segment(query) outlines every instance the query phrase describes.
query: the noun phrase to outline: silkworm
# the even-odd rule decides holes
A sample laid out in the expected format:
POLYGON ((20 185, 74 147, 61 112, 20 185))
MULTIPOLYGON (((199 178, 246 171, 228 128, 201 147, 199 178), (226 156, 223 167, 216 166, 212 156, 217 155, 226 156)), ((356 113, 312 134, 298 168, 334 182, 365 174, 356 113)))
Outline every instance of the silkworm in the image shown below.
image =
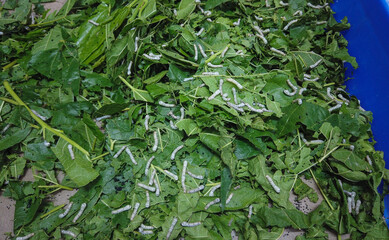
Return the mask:
POLYGON ((280 189, 274 182, 272 178, 268 175, 266 175, 266 177, 268 181, 276 193, 280 193, 280 189))
POLYGON ((226 46, 224 50, 222 51, 221 56, 223 59, 224 57, 227 52, 229 48, 229 46, 226 46))
POLYGON ((311 70, 312 69, 318 66, 323 60, 324 59, 321 59, 319 60, 315 63, 311 65, 310 66, 311 70))
POLYGON ((127 75, 131 75, 131 67, 133 63, 131 60, 130 62, 127 69, 127 75))
POLYGON ((220 90, 220 89, 216 90, 208 99, 208 101, 211 101, 212 100, 221 93, 220 90))
POLYGON ((304 77, 304 80, 310 82, 315 82, 320 79, 318 78, 320 77, 317 77, 313 79, 308 78, 304 77))
POLYGON ((238 184, 235 188, 234 186, 234 190, 236 190, 240 189, 241 186, 239 185, 238 184))
POLYGON ((204 10, 199 6, 201 5, 197 5, 197 6, 200 10, 203 14, 204 12, 204 10))
POLYGON ((224 81, 225 80, 221 79, 219 81, 219 90, 221 95, 223 95, 223 85, 224 81))
POLYGON ((369 156, 368 154, 366 157, 366 158, 370 166, 371 165, 372 167, 372 161, 370 157, 369 156))
POLYGON ((169 239, 173 231, 175 226, 177 223, 178 220, 175 216, 172 221, 171 225, 168 230, 167 234, 166 239, 167 240, 169 239))
POLYGON ((17 237, 16 240, 26 240, 34 236, 36 234, 33 233, 31 233, 27 235, 22 237, 17 237))
POLYGON ((205 210, 206 210, 213 205, 220 202, 220 198, 216 198, 216 199, 210 202, 205 206, 205 210))
POLYGON ((278 3, 282 6, 288 6, 290 4, 286 3, 283 3, 285 2, 281 1, 278 3))
POLYGON ((238 104, 237 95, 236 90, 233 86, 232 90, 234 102, 236 104, 238 104))
POLYGON ((79 211, 72 221, 74 223, 80 218, 85 209, 87 205, 86 203, 82 203, 79 211))
POLYGON ((263 21, 263 18, 261 17, 257 17, 259 16, 254 15, 254 18, 259 21, 263 21))
POLYGON ((279 17, 284 21, 286 21, 286 17, 284 16, 279 17))
POLYGON ((181 117, 180 115, 180 120, 183 120, 185 116, 185 109, 186 108, 182 107, 180 109, 181 117))
POLYGON ((61 218, 61 219, 65 217, 69 212, 73 204, 71 201, 66 207, 64 212, 60 214, 59 213, 59 218, 61 218))
POLYGON ((252 214, 253 210, 253 206, 251 205, 250 204, 249 209, 248 218, 251 219, 252 214))
POLYGON ((260 34, 258 35, 264 36, 264 34, 262 30, 261 30, 259 26, 253 26, 253 28, 260 34))
POLYGON ((139 37, 135 37, 134 46, 134 52, 137 52, 138 48, 138 45, 139 37))
POLYGON ((194 189, 192 189, 186 192, 190 194, 198 192, 203 190, 204 189, 204 185, 200 185, 200 186, 194 189))
POLYGON ((194 79, 193 77, 187 77, 189 78, 184 78, 183 82, 185 82, 190 81, 194 79))
POLYGON ((111 115, 105 115, 97 118, 95 118, 95 121, 100 121, 106 119, 111 118, 111 115))
POLYGON ((227 203, 228 205, 231 200, 234 194, 232 192, 228 197, 226 201, 226 205, 227 203))
POLYGON ((163 56, 161 55, 155 55, 151 53, 148 54, 144 53, 143 56, 151 60, 161 60, 159 59, 163 56))
POLYGON ((34 115, 35 115, 43 121, 46 121, 47 119, 47 118, 41 115, 37 112, 36 111, 31 109, 31 113, 32 111, 34 115))
POLYGON ((213 22, 213 20, 209 18, 205 19, 209 22, 213 22))
POLYGON ((69 153, 72 160, 76 159, 75 158, 75 156, 73 150, 73 146, 70 144, 68 144, 68 147, 67 145, 69 153))
POLYGON ((195 44, 193 44, 194 48, 194 60, 197 61, 198 59, 198 52, 197 45, 195 44))
POLYGON ((284 31, 288 30, 289 27, 293 24, 299 21, 297 20, 299 19, 297 19, 290 21, 283 29, 284 31))
POLYGON ((213 12, 206 10, 208 11, 204 11, 204 15, 206 16, 210 16, 212 13, 213 12))
POLYGON ((287 55, 283 52, 273 47, 271 47, 270 50, 274 52, 283 56, 285 56, 287 55))
POLYGON ((266 7, 270 7, 270 5, 268 1, 269 0, 265 0, 266 7))
POLYGON ((249 109, 251 111, 259 113, 263 113, 263 109, 257 109, 251 106, 250 104, 246 103, 245 104, 249 109))
POLYGON ((350 145, 349 147, 351 151, 354 151, 355 147, 354 145, 350 145))
POLYGON ((235 53, 238 55, 239 55, 243 56, 244 54, 243 50, 239 50, 235 53))
POLYGON ((346 190, 343 190, 343 191, 347 196, 352 197, 353 194, 351 194, 353 193, 346 190))
POLYGON ((185 177, 186 172, 187 168, 188 162, 185 160, 183 164, 183 167, 181 175, 181 183, 183 190, 184 194, 186 192, 185 177))
POLYGON ((137 203, 135 203, 133 211, 131 216, 130 218, 131 222, 135 217, 139 208, 140 204, 138 201, 137 203))
POLYGON ((176 17, 177 15, 177 10, 175 9, 173 9, 173 13, 176 17))
POLYGON ((122 146, 124 147, 121 147, 118 151, 113 157, 114 159, 115 157, 115 159, 119 157, 123 151, 128 147, 126 146, 122 146))
POLYGON ((209 194, 209 196, 214 196, 214 192, 219 188, 221 187, 221 184, 216 184, 218 185, 213 186, 210 191, 209 194))
POLYGON ((152 161, 154 160, 155 156, 152 156, 148 161, 146 165, 145 171, 145 175, 148 175, 148 170, 152 161))
POLYGON ((342 94, 338 94, 338 97, 347 104, 349 104, 350 101, 348 99, 344 98, 342 94))
POLYGON ((139 228, 139 232, 143 235, 149 235, 154 234, 153 231, 149 230, 142 231, 144 230, 141 228, 139 228))
POLYGON ((154 168, 149 179, 148 185, 150 186, 153 185, 155 176, 156 175, 156 171, 154 168))
POLYGON ((315 9, 320 9, 325 7, 329 4, 327 3, 323 4, 325 5, 314 5, 310 3, 307 3, 307 7, 308 6, 315 9))
POLYGON ((187 174, 193 178, 201 180, 204 178, 202 175, 198 175, 191 173, 193 172, 187 171, 187 174))
POLYGON ((300 10, 296 11, 293 15, 294 16, 300 15, 301 17, 303 14, 304 13, 300 10))
POLYGON ((204 58, 207 58, 207 55, 204 50, 200 44, 198 44, 199 49, 201 54, 204 58))
POLYGON ((234 27, 235 26, 239 26, 240 24, 241 19, 239 19, 235 22, 233 22, 234 27))
POLYGON ((330 99, 334 100, 335 98, 331 93, 331 89, 329 86, 327 89, 327 95, 330 99))
POLYGON ((123 207, 116 210, 111 211, 111 214, 116 215, 114 214, 118 214, 122 212, 127 211, 131 209, 131 206, 129 205, 127 205, 123 207))
POLYGON ((158 147, 158 138, 157 133, 155 130, 153 133, 154 140, 154 144, 152 148, 152 151, 155 152, 157 151, 158 147))
POLYGON ((88 22, 96 26, 99 26, 100 24, 92 20, 88 20, 88 22))
POLYGON ((317 25, 327 24, 327 21, 317 21, 316 24, 317 25))
POLYGON ((170 177, 176 181, 178 181, 178 176, 171 172, 167 170, 164 170, 165 173, 170 177))
POLYGON ((142 224, 141 223, 141 228, 148 230, 152 230, 155 228, 153 226, 149 226, 142 224))
POLYGON ((170 127, 174 130, 178 129, 177 128, 177 127, 171 119, 170 122, 170 127))
POLYGON ((303 100, 299 98, 298 100, 297 98, 297 101, 298 105, 302 105, 303 101, 303 100))
POLYGON ((203 72, 202 75, 217 76, 219 75, 219 72, 203 72))
POLYGON ((308 141, 307 140, 306 145, 310 146, 308 145, 319 145, 325 142, 322 140, 310 140, 312 141, 308 141))
POLYGON ((196 222, 190 223, 185 221, 181 223, 181 226, 186 227, 195 227, 201 225, 201 222, 196 222))
POLYGON ((330 108, 329 111, 330 113, 335 110, 340 108, 342 105, 343 104, 338 104, 335 106, 330 108))
POLYGON ((150 116, 148 115, 145 116, 144 125, 147 132, 149 129, 149 122, 150 116))
POLYGON ((198 31, 200 32, 195 33, 196 36, 200 36, 203 32, 203 31, 206 29, 202 28, 198 31))
POLYGON ((146 191, 146 200, 145 207, 148 208, 150 207, 150 196, 149 191, 146 191))
POLYGON ((228 78, 225 80, 233 84, 239 89, 243 89, 243 87, 240 83, 235 80, 231 78, 228 78))
POLYGON ((74 238, 76 238, 77 235, 71 231, 67 230, 61 230, 61 234, 68 235, 74 238))
POLYGON ((140 183, 136 184, 140 187, 152 192, 155 192, 156 190, 156 188, 154 187, 148 186, 144 184, 140 183))
POLYGON ((157 197, 160 195, 160 188, 157 182, 156 178, 154 178, 154 182, 156 190, 155 193, 157 197))
MULTIPOLYGON (((355 200, 355 194, 351 196, 351 201, 352 199, 351 204, 352 209, 355 209, 356 205, 355 200)), ((355 193, 354 191, 353 193, 355 193)))
POLYGON ((134 165, 137 165, 137 162, 134 157, 131 151, 127 146, 125 150, 126 152, 129 156, 131 160, 134 165))
POLYGON ((296 90, 292 92, 289 91, 289 90, 285 90, 283 91, 285 95, 292 96, 293 96, 298 92, 296 90))
POLYGON ((352 199, 353 198, 349 197, 347 199, 348 209, 348 211, 351 215, 352 211, 352 199))
POLYGON ((43 143, 45 146, 45 147, 49 147, 51 145, 50 142, 49 142, 45 140, 43 143))
POLYGON ((262 35, 258 34, 256 34, 257 37, 261 39, 264 43, 266 45, 268 42, 266 38, 262 35))
POLYGON ((307 88, 301 88, 299 91, 299 95, 303 95, 303 92, 307 90, 307 88))
POLYGON ((177 153, 177 152, 183 148, 184 148, 184 145, 181 145, 179 146, 173 150, 173 151, 170 158, 172 159, 170 160, 174 160, 177 153))
POLYGON ((171 111, 167 114, 170 116, 174 119, 176 120, 180 119, 180 117, 175 115, 174 115, 173 111, 171 111))
POLYGON ((356 203, 355 209, 356 215, 358 215, 360 210, 361 202, 362 201, 358 199, 356 203))
POLYGON ((221 68, 224 66, 220 64, 218 65, 213 64, 209 62, 208 64, 207 62, 207 66, 214 68, 221 68))
POLYGON ((243 114, 244 110, 244 109, 240 107, 237 107, 239 106, 230 102, 227 102, 227 105, 232 108, 239 112, 242 112, 243 114))

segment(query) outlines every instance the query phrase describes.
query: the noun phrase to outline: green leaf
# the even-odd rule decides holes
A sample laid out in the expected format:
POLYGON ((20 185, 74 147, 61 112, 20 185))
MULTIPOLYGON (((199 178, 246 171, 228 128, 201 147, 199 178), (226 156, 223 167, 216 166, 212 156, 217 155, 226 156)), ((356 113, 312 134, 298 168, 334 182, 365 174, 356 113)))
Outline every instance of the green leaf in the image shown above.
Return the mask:
POLYGON ((183 19, 187 19, 190 14, 192 13, 196 6, 195 1, 196 0, 181 0, 181 1, 178 7, 177 15, 177 19, 179 20, 183 19))
POLYGON ((26 164, 26 160, 23 158, 17 158, 16 160, 11 163, 10 167, 9 167, 11 172, 11 176, 14 178, 19 178, 19 177, 24 171, 25 166, 26 164))
POLYGON ((363 170, 367 170, 368 168, 367 162, 366 161, 361 159, 352 151, 344 149, 339 149, 332 153, 332 156, 339 161, 343 162, 344 164, 352 170, 358 171, 363 170))
POLYGON ((295 51, 292 51, 292 52, 297 58, 301 60, 305 67, 308 67, 318 62, 318 61, 323 59, 323 57, 318 54, 317 54, 313 52, 295 51))
POLYGON ((158 82, 160 80, 167 74, 168 70, 164 70, 166 71, 162 71, 155 75, 143 81, 146 84, 152 84, 158 82))
POLYGON ((221 175, 221 195, 220 193, 221 205, 222 210, 223 212, 226 206, 226 201, 228 197, 230 189, 232 182, 231 173, 229 168, 224 168, 221 175))
POLYGON ((184 130, 187 135, 189 136, 197 134, 201 132, 200 128, 199 128, 194 120, 190 119, 182 119, 176 123, 176 125, 180 130, 184 130))
POLYGON ((134 88, 133 86, 128 83, 125 79, 120 76, 118 77, 132 90, 133 94, 133 95, 136 101, 137 100, 147 102, 153 102, 153 98, 150 95, 146 90, 142 90, 134 88))
POLYGON ((62 27, 56 26, 48 32, 46 36, 42 39, 34 44, 34 45, 31 52, 33 54, 35 54, 41 51, 45 51, 51 49, 56 49, 58 48, 58 44, 63 40, 61 28, 62 27))
POLYGON ((310 225, 308 218, 304 213, 296 209, 283 209, 272 207, 274 208, 269 208, 268 206, 264 206, 259 209, 256 215, 257 218, 253 221, 259 224, 263 227, 292 227, 295 229, 307 229, 310 225))
POLYGON ((5 137, 0 140, 0 151, 2 151, 11 147, 21 142, 28 136, 31 131, 31 128, 24 128, 26 129, 21 129, 17 131, 13 134, 5 137))

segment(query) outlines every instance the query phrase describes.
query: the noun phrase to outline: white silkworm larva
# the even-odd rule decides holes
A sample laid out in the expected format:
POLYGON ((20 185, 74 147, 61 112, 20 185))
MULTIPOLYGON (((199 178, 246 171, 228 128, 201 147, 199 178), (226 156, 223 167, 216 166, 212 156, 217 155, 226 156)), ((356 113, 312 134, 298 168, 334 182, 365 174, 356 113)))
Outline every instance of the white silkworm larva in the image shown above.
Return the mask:
POLYGON ((147 115, 146 114, 144 124, 146 131, 150 130, 149 129, 149 121, 150 117, 151 116, 147 115))
POLYGON ((185 116, 185 109, 186 108, 182 107, 180 109, 181 117, 180 115, 180 120, 183 120, 185 116))
POLYGON ((17 237, 16 240, 26 240, 34 236, 36 234, 33 233, 31 233, 27 235, 22 237, 17 237))
POLYGON ((73 150, 73 146, 70 144, 68 144, 68 147, 67 145, 69 153, 72 160, 76 159, 75 158, 75 156, 73 150))
POLYGON ((178 176, 171 172, 167 170, 164 170, 165 173, 170 177, 176 181, 178 181, 178 176))
POLYGON ((71 201, 66 207, 64 212, 60 214, 59 213, 59 218, 64 218, 69 212, 73 204, 71 201))
POLYGON ((50 142, 49 142, 45 140, 43 143, 46 147, 49 147, 50 146, 50 142))
POLYGON ((121 154, 127 147, 128 146, 124 146, 122 147, 118 150, 118 152, 112 157, 114 158, 118 158, 121 154))
POLYGON ((310 65, 311 70, 312 69, 318 66, 323 60, 324 59, 321 59, 319 60, 315 63, 312 65, 310 65))
POLYGON ((160 60, 162 56, 163 55, 154 55, 153 53, 145 54, 144 52, 143 56, 151 60, 160 60))
POLYGON ((47 119, 47 118, 41 115, 37 112, 35 110, 31 109, 31 113, 32 111, 34 115, 35 115, 43 121, 46 121, 47 119))
POLYGON ((343 101, 348 104, 350 101, 344 97, 343 96, 342 94, 338 94, 338 97, 343 101))
POLYGON ((221 184, 218 184, 214 186, 210 189, 209 196, 214 196, 214 192, 219 188, 221 187, 221 184))
POLYGON ((171 119, 170 122, 170 127, 174 130, 178 129, 177 128, 177 127, 171 119))
POLYGON ((150 207, 150 196, 149 191, 146 191, 146 200, 145 207, 148 208, 150 207))
POLYGON ((155 228, 153 226, 149 226, 142 224, 141 223, 141 228, 148 230, 152 230, 155 228))
POLYGON ((240 24, 241 19, 239 19, 235 22, 233 22, 234 27, 235 26, 239 26, 240 24))
POLYGON ((269 0, 265 0, 266 7, 270 7, 270 5, 268 1, 269 0))
POLYGON ((82 203, 79 211, 72 221, 74 223, 80 218, 85 209, 87 205, 86 203, 82 203))
POLYGON ((177 223, 178 219, 174 217, 170 227, 169 228, 167 233, 166 240, 168 240, 170 237, 173 231, 175 226, 177 223))
POLYGON ((372 167, 372 161, 370 157, 369 156, 368 154, 366 157, 366 158, 370 166, 371 165, 372 167))
POLYGON ((131 216, 130 218, 131 222, 135 217, 139 208, 140 204, 138 201, 137 203, 135 203, 133 211, 131 216))
POLYGON ((316 22, 316 25, 320 25, 327 24, 327 21, 320 21, 316 22))
POLYGON ((231 200, 234 194, 232 192, 228 197, 226 201, 226 205, 227 203, 228 205, 231 200))
POLYGON ((187 171, 187 174, 193 178, 201 180, 205 178, 201 175, 197 175, 192 173, 193 172, 187 171))
POLYGON ((212 100, 221 93, 220 90, 220 89, 216 90, 208 99, 208 101, 211 101, 212 100))
POLYGON ((213 13, 210 11, 204 11, 204 15, 207 16, 209 16, 213 13))
POLYGON ((177 10, 175 9, 173 9, 173 13, 176 17, 177 15, 177 10))
POLYGON ((327 89, 327 95, 330 99, 334 100, 335 98, 331 93, 331 89, 329 86, 327 89))
POLYGON ((96 26, 99 26, 100 24, 92 20, 88 20, 88 22, 96 26))
POLYGON ((305 77, 304 76, 304 81, 313 82, 317 82, 315 81, 319 80, 319 77, 317 77, 313 79, 305 77))
POLYGON ((236 90, 233 86, 232 90, 234 102, 236 104, 238 104, 237 95, 236 90))
POLYGON ((235 187, 234 186, 234 190, 236 190, 240 189, 241 186, 239 185, 235 187))
POLYGON ((143 229, 139 228, 139 232, 143 235, 149 235, 154 234, 154 232, 150 230, 147 230, 143 231, 143 229))
POLYGON ((152 192, 155 192, 156 190, 156 188, 154 187, 148 186, 144 184, 140 183, 136 184, 140 187, 152 192))
POLYGON ((302 140, 306 145, 308 141, 306 140, 303 133, 300 133, 300 136, 302 140))
POLYGON ((229 46, 226 46, 224 50, 222 51, 221 56, 223 59, 224 57, 227 52, 229 48, 229 46))
POLYGON ((351 151, 354 151, 355 147, 354 145, 350 145, 349 147, 351 151))
POLYGON ((329 4, 327 3, 323 5, 312 5, 311 3, 307 3, 307 7, 308 6, 315 9, 320 9, 325 7, 329 4))
POLYGON ((227 78, 226 81, 227 81, 235 85, 236 85, 237 88, 242 89, 243 89, 243 87, 240 83, 235 80, 231 78, 227 78))
POLYGON ((351 194, 353 193, 346 190, 343 190, 343 191, 347 196, 352 197, 353 194, 351 194))
POLYGON ((181 226, 186 227, 195 227, 201 225, 201 222, 196 222, 190 223, 185 221, 181 223, 181 226))
POLYGON ((339 109, 342 105, 343 104, 338 104, 335 106, 330 108, 329 111, 330 112, 335 111, 333 110, 339 109))
POLYGON ((347 199, 348 209, 348 211, 351 215, 352 211, 352 199, 353 198, 349 197, 347 199))
POLYGON ((202 75, 214 76, 218 76, 219 74, 219 72, 203 72, 202 75))
POLYGON ((285 2, 281 1, 278 3, 282 6, 288 6, 290 4, 286 3, 283 3, 285 2))
POLYGON ((116 215, 114 214, 118 214, 122 212, 127 211, 131 209, 131 206, 129 205, 127 205, 123 207, 116 210, 111 211, 111 214, 116 215))
POLYGON ((191 81, 195 78, 191 77, 187 77, 189 78, 184 78, 183 82, 191 81))
POLYGON ((224 81, 225 80, 221 79, 219 81, 219 90, 221 95, 223 95, 223 85, 224 81))
POLYGON ((220 64, 219 65, 215 65, 209 62, 208 64, 207 62, 207 66, 214 68, 221 68, 224 66, 220 64))
POLYGON ((137 165, 137 162, 134 157, 131 151, 127 146, 125 150, 126 152, 129 156, 131 160, 134 165, 137 165))
POLYGON ((252 214, 253 210, 253 206, 251 205, 250 204, 249 209, 248 218, 251 219, 252 214))
POLYGON ((245 104, 249 109, 251 111, 259 113, 263 113, 263 109, 257 109, 251 106, 250 104, 246 103, 245 104))
POLYGON ((198 44, 199 49, 201 54, 204 58, 207 58, 207 55, 204 51, 204 50, 200 44, 198 44))
POLYGON ((153 184, 156 173, 156 171, 154 168, 153 170, 150 177, 148 185, 151 186, 153 184))
MULTIPOLYGON (((352 209, 355 209, 356 205, 355 199, 355 195, 354 195, 350 198, 352 199, 351 204, 352 209)), ((355 193, 354 191, 353 193, 355 193)))
POLYGON ((139 37, 135 37, 134 46, 134 52, 137 52, 138 48, 138 45, 139 37))
POLYGON ((213 20, 209 18, 205 19, 209 22, 213 22, 213 20))
POLYGON ((292 92, 288 91, 290 90, 285 90, 283 91, 285 95, 292 96, 293 96, 298 92, 295 90, 292 92))
POLYGON ((197 6, 200 10, 203 14, 204 12, 204 10, 199 6, 201 5, 197 5, 197 6))
POLYGON ((272 178, 268 175, 266 175, 266 177, 272 187, 276 193, 280 193, 280 189, 274 182, 272 178))
POLYGON ((268 42, 266 38, 262 35, 258 34, 256 34, 257 37, 261 39, 264 43, 266 45, 268 42))
POLYGON ((287 83, 291 89, 292 88, 294 90, 295 90, 299 89, 288 79, 287 78, 287 83))
POLYGON ((297 98, 297 102, 300 106, 301 104, 302 106, 303 100, 299 98, 298 100, 297 98))
POLYGON ((111 115, 104 115, 106 116, 102 116, 94 119, 97 121, 100 121, 106 119, 111 118, 111 115))
POLYGON ((194 189, 192 189, 186 192, 190 194, 198 192, 203 190, 204 189, 204 185, 200 185, 200 186, 194 189))
POLYGON ((361 200, 358 199, 356 202, 355 211, 358 216, 359 213, 361 204, 361 200))
POLYGON ((296 15, 302 16, 303 14, 304 13, 300 10, 296 11, 293 15, 294 16, 298 16, 296 15))
POLYGON ((242 112, 243 114, 244 110, 244 109, 240 107, 237 106, 239 105, 236 105, 230 102, 227 102, 227 105, 232 108, 239 112, 242 112))
POLYGON ((290 21, 283 29, 284 31, 288 30, 289 27, 293 24, 299 21, 297 20, 299 19, 297 19, 290 21))
POLYGON ((210 202, 205 206, 205 210, 206 210, 213 205, 220 202, 220 198, 216 198, 216 199, 210 202))
POLYGON ((181 145, 179 146, 175 149, 173 151, 170 158, 172 159, 170 160, 174 160, 177 153, 177 152, 183 148, 184 148, 184 145, 181 145))
POLYGON ((194 60, 197 61, 198 59, 198 52, 197 45, 195 44, 193 44, 194 48, 194 60))
POLYGON ((287 55, 283 52, 273 47, 269 49, 274 52, 283 56, 285 56, 287 55))
POLYGON ((74 238, 76 238, 77 235, 71 231, 67 230, 61 230, 61 234, 66 235, 68 235, 74 238))
POLYGON ((174 119, 176 120, 180 119, 180 117, 175 115, 174 114, 171 110, 168 114, 170 116, 174 119))
POLYGON ((156 178, 154 178, 154 182, 156 190, 155 193, 157 197, 160 195, 160 188, 157 182, 156 178))
POLYGON ((158 147, 158 138, 157 131, 154 131, 153 134, 154 140, 154 144, 152 148, 152 151, 155 152, 157 151, 158 147))
POLYGON ((181 183, 184 193, 186 192, 185 177, 187 169, 188 162, 185 160, 183 164, 183 167, 181 177, 181 183))
POLYGON ((146 165, 145 171, 145 175, 149 174, 148 173, 149 168, 152 161, 154 160, 155 156, 152 156, 148 161, 146 165))
POLYGON ((310 140, 312 141, 308 141, 307 140, 306 145, 310 146, 308 145, 319 145, 325 142, 322 140, 310 140))
POLYGON ((258 35, 264 36, 264 34, 260 27, 258 26, 253 26, 254 30, 255 30, 260 34, 258 35))
POLYGON ((169 104, 162 101, 159 101, 158 104, 164 107, 171 108, 175 107, 175 104, 169 104))
POLYGON ((244 54, 243 50, 239 50, 235 53, 238 55, 239 55, 243 56, 244 54))
POLYGON ((254 15, 254 18, 259 21, 263 21, 263 18, 261 17, 257 17, 259 16, 254 15))
POLYGON ((131 60, 130 62, 127 69, 127 75, 131 75, 131 67, 133 63, 131 60))
POLYGON ((196 36, 200 36, 203 32, 203 31, 206 29, 202 28, 199 30, 200 31, 195 34, 196 36))
POLYGON ((303 95, 303 92, 307 90, 307 88, 301 88, 299 91, 299 95, 303 95))

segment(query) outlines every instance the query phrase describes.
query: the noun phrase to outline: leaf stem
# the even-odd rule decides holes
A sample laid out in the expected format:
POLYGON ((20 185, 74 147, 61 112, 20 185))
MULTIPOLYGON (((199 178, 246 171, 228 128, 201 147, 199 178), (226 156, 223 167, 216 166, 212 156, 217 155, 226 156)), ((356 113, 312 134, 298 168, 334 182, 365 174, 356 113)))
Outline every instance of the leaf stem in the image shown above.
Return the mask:
POLYGON ((321 159, 305 169, 299 172, 298 175, 306 171, 307 170, 308 170, 315 166, 319 163, 326 159, 329 155, 337 149, 339 148, 339 146, 335 146, 337 147, 334 147, 331 151, 324 155, 321 159))
POLYGON ((335 210, 329 201, 323 190, 319 184, 312 170, 310 169, 309 169, 312 176, 322 195, 327 203, 333 212, 335 210))
POLYGON ((17 62, 17 60, 16 60, 12 61, 12 62, 8 64, 3 67, 3 71, 4 71, 14 66, 17 62))
POLYGON ((49 215, 57 211, 65 206, 65 204, 61 204, 63 205, 60 205, 51 210, 40 217, 41 219, 44 218, 49 215))
POLYGON ((107 153, 104 153, 90 160, 93 161, 99 159, 109 154, 109 152, 105 152, 107 153))

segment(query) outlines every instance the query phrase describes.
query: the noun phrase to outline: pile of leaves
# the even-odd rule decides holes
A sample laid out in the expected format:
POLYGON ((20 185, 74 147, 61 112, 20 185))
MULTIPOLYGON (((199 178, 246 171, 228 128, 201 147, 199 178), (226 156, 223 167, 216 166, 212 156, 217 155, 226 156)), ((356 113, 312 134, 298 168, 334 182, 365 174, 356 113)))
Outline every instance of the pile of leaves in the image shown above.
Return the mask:
POLYGON ((0 22, 1 44, 0 131, 0 184, 4 195, 16 199, 14 229, 15 236, 35 235, 30 239, 46 239, 73 238, 61 230, 71 231, 79 239, 231 239, 278 239, 287 227, 306 231, 299 239, 327 239, 329 230, 339 235, 351 233, 351 239, 389 239, 389 233, 383 217, 383 196, 376 191, 382 179, 389 179, 382 153, 375 151, 371 129, 372 113, 361 108, 357 99, 344 91, 344 61, 357 68, 356 60, 347 53, 347 42, 339 32, 350 28, 347 19, 337 23, 326 0, 253 1, 233 0, 194 1, 140 0, 126 1, 68 0, 60 11, 49 14, 37 0, 9 0, 2 6, 0 22), (305 215, 289 201, 291 192, 315 202, 321 194, 324 199, 316 209, 305 215), (68 201, 73 203, 67 215, 61 219, 65 205, 55 206, 49 199, 56 191, 79 189, 68 201), (19 181, 29 167, 33 170, 35 182, 19 181), (305 184, 304 179, 314 179, 320 193, 305 184), (138 184, 148 185, 159 190, 159 194, 145 189, 138 184), (128 205, 133 208, 117 214, 111 212, 128 205), (80 218, 73 221, 84 202, 86 207, 80 218), (196 223, 194 227, 181 226, 183 222, 196 223), (62 181, 56 180, 60 173, 66 174, 62 181), (145 230, 144 225, 152 226, 152 230, 145 230), (198 192, 188 193, 198 187, 198 192))

